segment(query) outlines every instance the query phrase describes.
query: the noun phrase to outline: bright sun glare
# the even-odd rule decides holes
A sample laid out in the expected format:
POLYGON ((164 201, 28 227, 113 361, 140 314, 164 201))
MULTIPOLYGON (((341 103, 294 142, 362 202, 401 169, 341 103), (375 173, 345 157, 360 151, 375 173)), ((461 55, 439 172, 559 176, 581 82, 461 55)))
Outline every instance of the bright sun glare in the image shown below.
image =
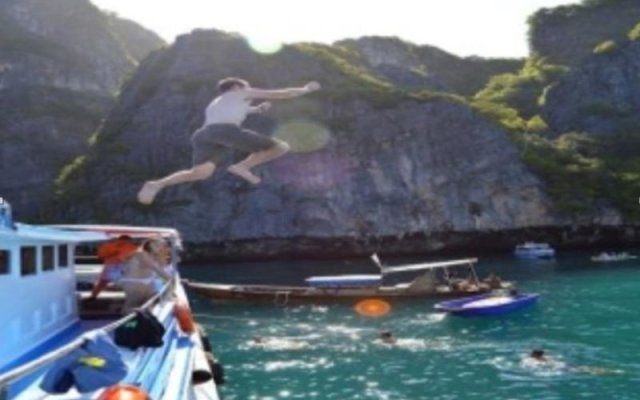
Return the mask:
POLYGON ((354 38, 368 35, 395 36, 419 44, 429 44, 460 55, 478 55, 488 57, 523 57, 527 55, 526 18, 540 8, 574 3, 579 0, 429 0, 418 2, 414 0, 396 0, 392 2, 377 2, 326 0, 319 2, 302 2, 298 0, 273 0, 266 2, 243 0, 224 2, 214 2, 198 0, 167 1, 143 0, 128 1, 120 0, 92 0, 97 6, 133 20, 154 31, 170 42, 179 34, 187 33, 196 28, 215 28, 226 31, 239 33, 246 37, 255 50, 264 53, 277 52, 286 43, 308 41, 328 43, 345 38, 354 38))

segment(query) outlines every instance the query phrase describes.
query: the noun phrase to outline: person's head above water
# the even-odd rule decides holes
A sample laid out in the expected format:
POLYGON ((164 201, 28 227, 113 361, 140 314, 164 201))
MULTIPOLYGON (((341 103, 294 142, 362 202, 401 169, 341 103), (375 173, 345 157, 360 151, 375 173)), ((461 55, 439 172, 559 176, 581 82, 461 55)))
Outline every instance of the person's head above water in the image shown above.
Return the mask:
POLYGON ((250 86, 247 81, 239 78, 233 77, 229 77, 223 79, 219 81, 217 86, 220 93, 224 93, 233 90, 246 88, 250 86))
POLYGON ((540 349, 535 349, 531 351, 529 355, 530 357, 539 360, 545 360, 546 356, 544 350, 540 349))
POLYGON ((380 331, 379 339, 383 341, 388 343, 396 341, 395 340, 395 339, 390 331, 382 331, 381 333, 380 331))

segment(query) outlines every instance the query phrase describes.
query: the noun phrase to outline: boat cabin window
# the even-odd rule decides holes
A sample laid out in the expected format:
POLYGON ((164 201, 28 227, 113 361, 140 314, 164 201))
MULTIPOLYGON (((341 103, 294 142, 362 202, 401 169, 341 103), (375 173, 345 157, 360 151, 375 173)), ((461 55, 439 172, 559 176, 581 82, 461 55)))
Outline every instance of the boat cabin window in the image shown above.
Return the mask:
POLYGON ((69 266, 69 254, 68 245, 60 245, 58 248, 58 264, 59 268, 65 268, 69 266))
POLYGON ((37 273, 37 268, 36 247, 32 246, 27 247, 21 247, 21 276, 33 275, 37 273))
POLYGON ((101 263, 97 255, 97 246, 93 245, 79 245, 75 247, 74 261, 76 265, 83 264, 97 264, 101 263))
POLYGON ((0 250, 0 275, 5 275, 10 274, 10 252, 7 250, 0 250))
POLYGON ((50 271, 54 270, 55 261, 54 258, 54 246, 43 246, 42 249, 42 267, 43 271, 50 271))

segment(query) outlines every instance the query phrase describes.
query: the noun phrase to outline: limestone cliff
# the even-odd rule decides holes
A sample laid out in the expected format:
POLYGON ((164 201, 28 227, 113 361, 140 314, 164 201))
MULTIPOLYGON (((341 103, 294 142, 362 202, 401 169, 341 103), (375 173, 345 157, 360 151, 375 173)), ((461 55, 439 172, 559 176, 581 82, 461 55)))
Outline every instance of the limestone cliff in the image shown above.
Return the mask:
POLYGON ((125 49, 126 53, 138 62, 143 60, 153 50, 163 47, 166 43, 155 33, 130 20, 122 18, 115 14, 107 13, 108 22, 111 28, 111 31, 125 49))
POLYGON ((598 208, 608 204, 622 213, 621 221, 632 223, 640 221, 640 208, 637 203, 640 192, 640 118, 637 111, 640 107, 638 96, 640 92, 640 27, 629 32, 629 38, 615 42, 611 41, 573 68, 546 90, 542 100, 542 115, 548 128, 541 137, 530 136, 526 143, 525 159, 545 177, 549 191, 564 208, 573 211, 598 208))
POLYGON ((618 132, 632 130, 636 131, 640 123, 640 99, 638 95, 640 91, 640 40, 631 40, 627 39, 598 54, 593 54, 547 91, 545 98, 544 117, 556 133, 575 132, 588 132, 594 134, 612 134, 618 132))
POLYGON ((578 65, 583 59, 591 55, 595 47, 604 41, 626 39, 627 32, 640 21, 640 2, 636 0, 584 0, 579 4, 541 9, 529 18, 529 41, 532 54, 546 59, 548 63, 570 66, 578 65))
POLYGON ((162 44, 159 38, 140 27, 102 12, 86 0, 3 0, 0 4, 0 168, 0 195, 11 200, 17 213, 25 218, 43 217, 43 206, 52 192, 52 185, 61 168, 86 151, 89 139, 113 104, 113 98, 126 75, 137 66, 136 60, 162 44))
POLYGON ((312 44, 289 46, 275 55, 254 54, 241 38, 214 31, 197 31, 179 38, 174 45, 146 59, 124 91, 87 157, 68 169, 60 181, 58 204, 67 206, 64 217, 82 221, 108 221, 135 224, 169 225, 179 228, 190 242, 212 242, 228 240, 350 237, 371 238, 457 230, 499 229, 544 225, 556 221, 540 182, 522 164, 516 147, 499 126, 477 114, 460 98, 436 93, 401 91, 357 68, 349 68, 336 58, 342 51, 312 44), (218 79, 232 75, 244 77, 258 87, 296 86, 314 78, 324 85, 323 91, 304 98, 277 103, 271 115, 252 117, 246 124, 290 141, 294 150, 284 158, 259 169, 265 183, 255 188, 224 172, 224 166, 241 155, 232 153, 213 178, 197 184, 168 189, 151 208, 137 205, 134 197, 143 181, 190 165, 189 134, 203 122, 203 109, 215 94, 215 85, 218 79))
POLYGON ((372 36, 338 42, 339 46, 344 46, 357 52, 364 63, 373 71, 398 86, 417 90, 422 89, 444 91, 465 95, 472 95, 485 86, 491 76, 517 71, 523 64, 522 60, 510 59, 486 59, 478 57, 459 57, 435 47, 426 45, 416 45, 397 38, 372 36))

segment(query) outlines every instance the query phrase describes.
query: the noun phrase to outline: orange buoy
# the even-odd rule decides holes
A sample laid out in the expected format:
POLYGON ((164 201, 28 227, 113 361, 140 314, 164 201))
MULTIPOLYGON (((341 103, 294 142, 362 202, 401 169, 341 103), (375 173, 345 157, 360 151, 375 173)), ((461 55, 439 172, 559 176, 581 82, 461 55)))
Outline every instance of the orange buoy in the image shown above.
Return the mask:
POLYGON ((97 400, 150 400, 150 397, 140 388, 136 386, 130 385, 118 385, 107 388, 97 400))
POLYGON ((378 317, 383 316, 389 313, 391 309, 390 304, 383 300, 377 299, 366 299, 358 302, 354 308, 356 312, 360 315, 370 317, 378 317))
POLYGON ((180 300, 176 300, 174 308, 174 313, 178 321, 179 326, 182 331, 189 334, 195 332, 196 329, 193 317, 191 311, 188 306, 185 302, 180 300))

